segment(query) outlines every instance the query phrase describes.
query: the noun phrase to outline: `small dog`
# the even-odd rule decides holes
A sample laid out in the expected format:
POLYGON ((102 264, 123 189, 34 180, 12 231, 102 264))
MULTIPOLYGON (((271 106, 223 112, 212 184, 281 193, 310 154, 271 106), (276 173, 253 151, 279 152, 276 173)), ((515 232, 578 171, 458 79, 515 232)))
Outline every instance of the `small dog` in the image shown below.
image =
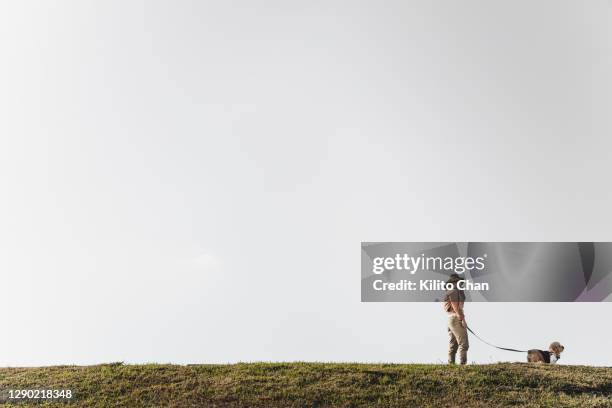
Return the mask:
POLYGON ((564 351, 564 347, 558 342, 554 342, 550 344, 548 351, 540 350, 536 349, 528 350, 527 360, 528 362, 543 363, 555 364, 560 358, 560 354, 564 351))

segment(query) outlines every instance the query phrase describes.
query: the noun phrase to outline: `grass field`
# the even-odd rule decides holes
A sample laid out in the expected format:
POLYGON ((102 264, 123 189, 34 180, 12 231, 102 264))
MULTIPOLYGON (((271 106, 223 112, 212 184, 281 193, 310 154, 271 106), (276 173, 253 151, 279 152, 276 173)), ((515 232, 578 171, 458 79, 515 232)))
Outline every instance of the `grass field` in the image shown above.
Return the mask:
POLYGON ((508 406, 549 407, 612 407, 612 368, 516 364, 474 365, 470 366, 308 363, 257 363, 226 365, 125 365, 119 363, 93 366, 69 366, 30 368, 0 368, 0 384, 3 406, 126 407, 455 407, 501 407, 508 406), (76 395, 71 402, 59 401, 34 402, 26 401, 16 403, 6 400, 9 389, 41 389, 70 389, 76 395))

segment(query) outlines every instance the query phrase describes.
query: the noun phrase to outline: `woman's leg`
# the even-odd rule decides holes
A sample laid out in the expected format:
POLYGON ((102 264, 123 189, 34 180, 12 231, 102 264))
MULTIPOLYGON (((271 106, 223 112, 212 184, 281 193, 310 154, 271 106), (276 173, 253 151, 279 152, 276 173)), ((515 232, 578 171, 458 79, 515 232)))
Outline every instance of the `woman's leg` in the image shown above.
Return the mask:
POLYGON ((458 348, 458 344, 457 340, 450 327, 450 321, 447 329, 449 337, 448 359, 448 363, 451 364, 455 364, 455 361, 456 355, 458 348))
POLYGON ((468 335, 465 327, 464 327, 456 316, 452 316, 449 320, 449 330, 452 334, 458 344, 458 348, 460 357, 460 364, 467 364, 467 351, 469 347, 468 335))

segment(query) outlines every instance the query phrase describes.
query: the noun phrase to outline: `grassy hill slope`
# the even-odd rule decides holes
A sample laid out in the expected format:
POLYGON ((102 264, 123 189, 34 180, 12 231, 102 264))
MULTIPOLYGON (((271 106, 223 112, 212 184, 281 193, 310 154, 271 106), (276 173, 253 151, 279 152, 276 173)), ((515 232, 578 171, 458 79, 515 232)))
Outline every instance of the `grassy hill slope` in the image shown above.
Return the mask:
POLYGON ((5 406, 124 407, 368 407, 462 407, 538 406, 612 407, 612 368, 599 368, 576 366, 554 366, 519 364, 501 364, 468 366, 361 364, 288 363, 252 363, 254 364, 180 366, 176 365, 130 365, 114 364, 91 366, 73 366, 30 368, 0 368, 0 388, 5 406), (8 389, 42 388, 71 389, 75 395, 73 402, 48 401, 41 404, 25 401, 15 404, 6 400, 8 389))

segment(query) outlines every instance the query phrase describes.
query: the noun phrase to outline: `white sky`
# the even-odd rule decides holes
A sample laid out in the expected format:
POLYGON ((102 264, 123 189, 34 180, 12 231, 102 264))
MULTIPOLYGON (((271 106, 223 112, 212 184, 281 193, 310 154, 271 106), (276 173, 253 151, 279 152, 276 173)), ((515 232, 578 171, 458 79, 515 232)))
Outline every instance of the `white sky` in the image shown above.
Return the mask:
MULTIPOLYGON (((439 304, 360 304, 360 241, 612 241, 610 162, 612 123, 612 1, 545 1, 295 2, 96 1, 7 1, 0 3, 0 266, 2 275, 0 365, 88 364, 111 361, 188 363, 281 360, 436 362, 446 359, 446 319, 439 304)), ((567 346, 561 363, 612 365, 609 349, 611 304, 484 304, 467 304, 468 321, 490 341, 512 347, 542 348, 555 339, 567 346)), ((494 350, 472 338, 470 361, 524 360, 524 356, 494 350)))

